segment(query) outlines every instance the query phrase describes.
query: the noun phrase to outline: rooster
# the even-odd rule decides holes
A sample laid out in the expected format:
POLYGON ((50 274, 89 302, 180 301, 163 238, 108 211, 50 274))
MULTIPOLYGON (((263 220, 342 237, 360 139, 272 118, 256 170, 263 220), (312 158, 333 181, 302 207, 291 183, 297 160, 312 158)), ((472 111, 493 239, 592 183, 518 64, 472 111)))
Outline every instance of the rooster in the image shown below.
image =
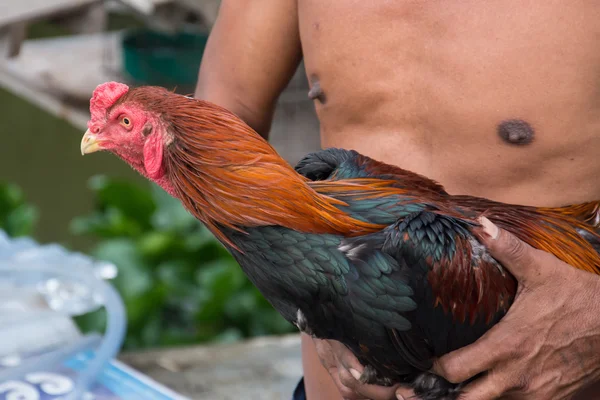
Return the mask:
POLYGON ((379 162, 351 150, 329 149, 309 154, 292 169, 263 138, 230 111, 208 102, 178 95, 160 87, 131 87, 110 81, 97 87, 90 102, 91 118, 81 144, 82 155, 101 150, 112 152, 177 199, 218 238, 239 263, 246 275, 282 316, 312 337, 336 340, 345 344, 365 367, 361 382, 388 385, 400 383, 410 386, 424 400, 457 399, 461 387, 429 372, 435 358, 476 341, 506 314, 515 296, 518 281, 481 246, 473 232, 481 215, 536 248, 548 251, 572 266, 596 274, 600 272, 600 237, 597 233, 600 201, 560 208, 537 208, 505 204, 474 197, 449 195, 442 186, 426 177, 379 162))

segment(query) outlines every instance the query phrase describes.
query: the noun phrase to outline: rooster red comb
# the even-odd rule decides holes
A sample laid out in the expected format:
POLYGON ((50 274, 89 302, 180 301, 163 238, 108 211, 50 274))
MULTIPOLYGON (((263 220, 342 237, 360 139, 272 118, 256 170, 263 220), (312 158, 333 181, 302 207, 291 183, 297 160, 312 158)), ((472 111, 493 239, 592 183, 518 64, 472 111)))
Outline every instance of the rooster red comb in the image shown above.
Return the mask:
POLYGON ((129 88, 127 85, 116 82, 107 82, 97 86, 90 101, 91 123, 95 122, 104 118, 106 114, 106 110, 112 106, 123 95, 128 92, 129 88))

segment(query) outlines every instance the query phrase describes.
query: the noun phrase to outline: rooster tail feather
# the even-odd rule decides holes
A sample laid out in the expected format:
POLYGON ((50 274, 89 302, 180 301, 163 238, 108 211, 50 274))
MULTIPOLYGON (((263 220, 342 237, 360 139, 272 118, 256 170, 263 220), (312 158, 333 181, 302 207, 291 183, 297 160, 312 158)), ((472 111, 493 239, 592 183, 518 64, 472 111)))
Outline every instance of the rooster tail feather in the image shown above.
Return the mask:
POLYGON ((591 234, 589 231, 582 229, 577 229, 577 232, 586 240, 587 240, 597 253, 600 254, 600 238, 596 235, 591 234))
POLYGON ((561 207, 549 208, 539 208, 543 212, 551 212, 556 213, 574 218, 584 222, 594 228, 595 231, 600 233, 600 201, 593 201, 580 204, 561 207))
POLYGON ((600 201, 596 201, 579 204, 553 208, 545 208, 539 209, 543 212, 557 213, 564 216, 574 218, 586 224, 596 235, 585 229, 577 228, 577 232, 586 240, 589 242, 596 252, 600 254, 600 201))

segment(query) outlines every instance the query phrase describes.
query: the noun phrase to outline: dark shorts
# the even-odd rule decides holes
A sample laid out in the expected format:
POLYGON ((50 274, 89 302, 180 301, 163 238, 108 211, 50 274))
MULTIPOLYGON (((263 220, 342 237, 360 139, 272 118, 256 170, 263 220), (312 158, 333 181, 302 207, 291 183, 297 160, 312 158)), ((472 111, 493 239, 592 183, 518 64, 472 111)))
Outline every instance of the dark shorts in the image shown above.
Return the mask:
POLYGON ((306 396, 304 384, 304 378, 301 378, 293 393, 292 400, 306 400, 306 396))

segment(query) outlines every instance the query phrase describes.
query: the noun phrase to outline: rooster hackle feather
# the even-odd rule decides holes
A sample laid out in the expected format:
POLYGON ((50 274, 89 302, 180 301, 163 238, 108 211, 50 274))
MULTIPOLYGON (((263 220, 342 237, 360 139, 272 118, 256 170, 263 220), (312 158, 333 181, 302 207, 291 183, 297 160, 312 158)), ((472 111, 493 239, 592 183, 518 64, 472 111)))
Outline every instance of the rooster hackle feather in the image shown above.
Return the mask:
POLYGON ((441 185, 420 175, 376 161, 352 150, 328 149, 307 155, 294 169, 281 158, 270 145, 233 113, 208 102, 185 97, 158 87, 132 87, 112 82, 98 86, 90 102, 91 119, 80 147, 83 154, 108 149, 182 202, 185 208, 208 227, 237 260, 248 277, 279 312, 302 331, 319 338, 336 340, 345 344, 365 366, 362 381, 387 385, 399 382, 413 387, 417 395, 425 400, 457 399, 461 387, 430 373, 433 359, 477 340, 506 314, 515 297, 517 281, 495 260, 477 240, 472 231, 481 215, 535 247, 549 252, 574 267, 596 274, 600 273, 600 237, 596 232, 599 220, 599 201, 560 208, 539 208, 510 205, 473 197, 448 195, 441 185))

